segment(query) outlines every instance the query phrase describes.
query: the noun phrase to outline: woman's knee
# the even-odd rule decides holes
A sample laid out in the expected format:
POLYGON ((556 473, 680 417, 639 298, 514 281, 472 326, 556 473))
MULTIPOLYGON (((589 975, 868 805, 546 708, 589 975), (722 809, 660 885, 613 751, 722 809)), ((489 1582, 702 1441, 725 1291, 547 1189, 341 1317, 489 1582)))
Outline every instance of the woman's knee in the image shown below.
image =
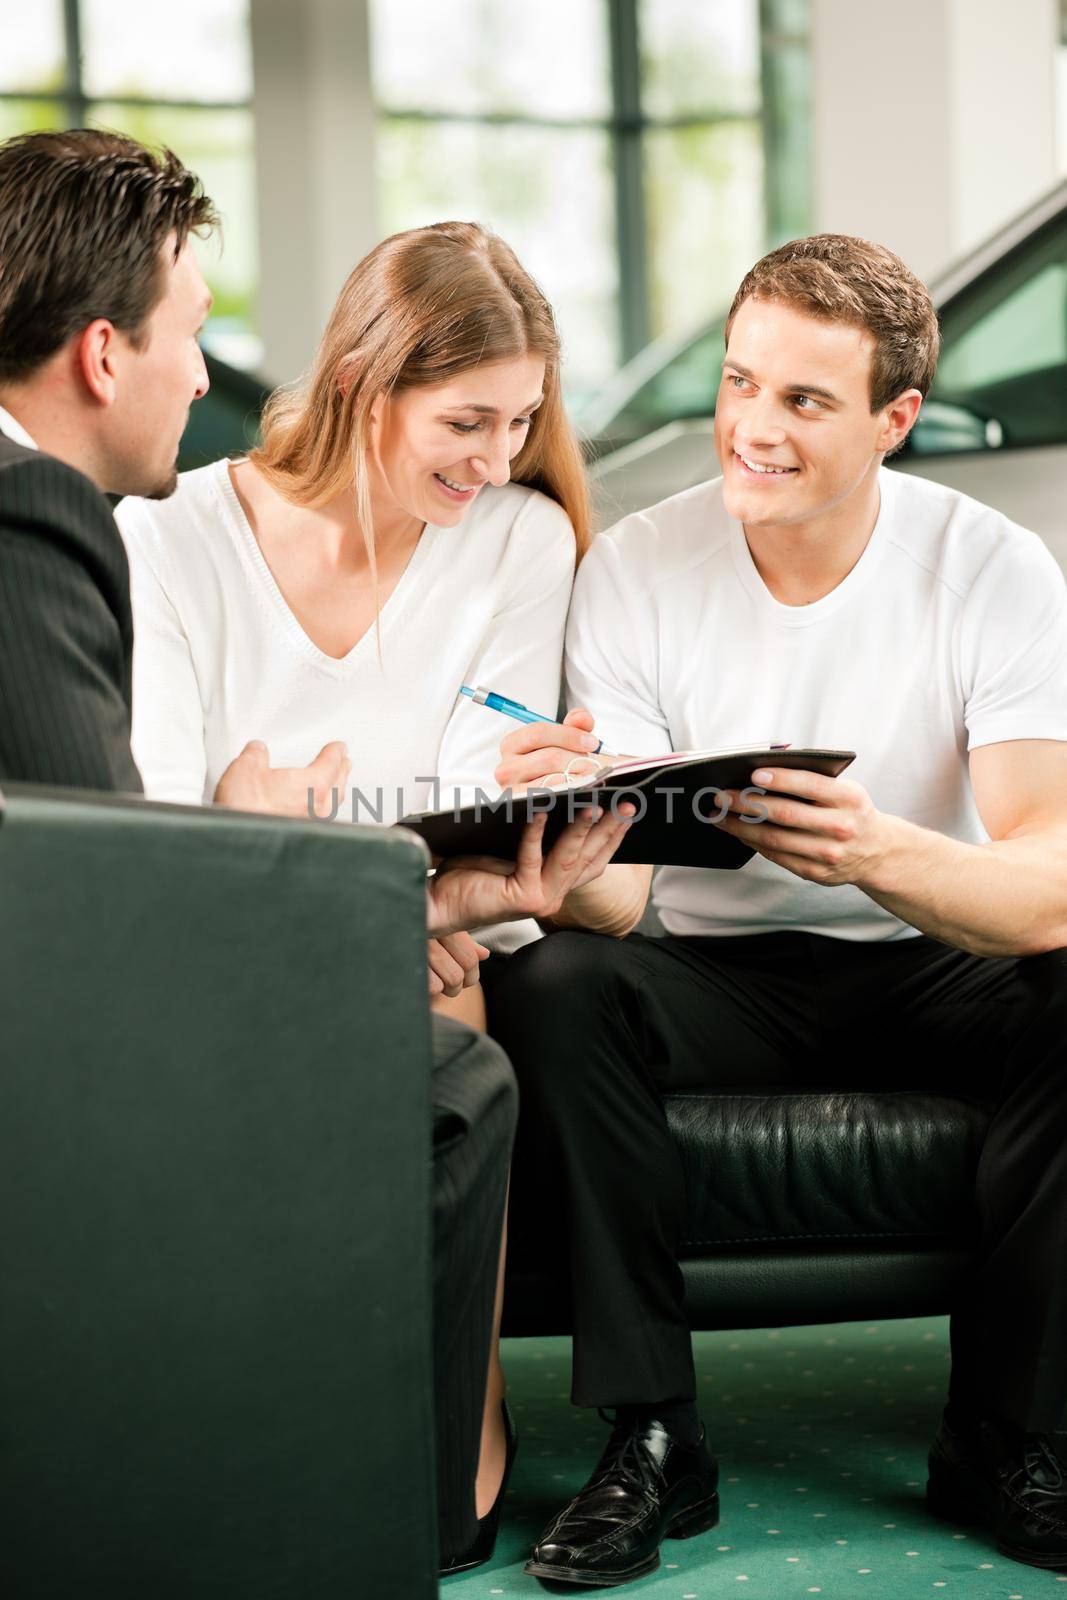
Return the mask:
POLYGON ((486 1032, 486 1006, 484 992, 480 982, 461 990, 456 996, 449 996, 441 994, 432 997, 431 1006, 434 1013, 451 1018, 478 1032, 486 1032))

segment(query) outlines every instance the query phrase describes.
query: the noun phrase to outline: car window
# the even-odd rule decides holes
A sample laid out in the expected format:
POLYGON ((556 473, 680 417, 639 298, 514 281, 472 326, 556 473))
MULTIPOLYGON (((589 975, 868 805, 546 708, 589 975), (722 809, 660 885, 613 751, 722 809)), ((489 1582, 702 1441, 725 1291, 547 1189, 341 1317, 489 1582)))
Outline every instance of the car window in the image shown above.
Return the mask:
POLYGON ((724 347, 724 322, 720 320, 699 334, 660 369, 628 399, 611 425, 612 440, 620 442, 640 438, 660 427, 677 420, 696 417, 707 418, 713 414, 718 391, 724 347))
POLYGON ((924 455, 1007 448, 1067 442, 1067 217, 1062 217, 949 302, 942 314, 942 352, 934 384, 909 442, 909 453, 924 455))

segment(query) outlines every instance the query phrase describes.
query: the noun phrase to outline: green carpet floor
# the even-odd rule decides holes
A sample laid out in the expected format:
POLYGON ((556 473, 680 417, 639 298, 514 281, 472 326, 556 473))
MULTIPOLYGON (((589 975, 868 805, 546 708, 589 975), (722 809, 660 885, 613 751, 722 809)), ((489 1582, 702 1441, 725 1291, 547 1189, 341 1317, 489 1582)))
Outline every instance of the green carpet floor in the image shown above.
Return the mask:
MULTIPOLYGON (((695 1345, 701 1410, 721 1466, 722 1521, 717 1529, 691 1540, 665 1543, 660 1571, 617 1592, 654 1595, 659 1600, 804 1600, 815 1594, 826 1600, 949 1600, 1027 1600, 1067 1593, 1067 1578, 1004 1559, 984 1532, 963 1532, 929 1518, 924 1509, 925 1455, 943 1403, 948 1367, 946 1321, 932 1319, 697 1335, 695 1345)), ((506 1340, 503 1356, 521 1442, 495 1558, 486 1566, 442 1583, 442 1600, 544 1595, 549 1591, 521 1571, 530 1546, 549 1519, 584 1481, 607 1435, 595 1412, 576 1411, 569 1403, 570 1357, 569 1340, 506 1340)))

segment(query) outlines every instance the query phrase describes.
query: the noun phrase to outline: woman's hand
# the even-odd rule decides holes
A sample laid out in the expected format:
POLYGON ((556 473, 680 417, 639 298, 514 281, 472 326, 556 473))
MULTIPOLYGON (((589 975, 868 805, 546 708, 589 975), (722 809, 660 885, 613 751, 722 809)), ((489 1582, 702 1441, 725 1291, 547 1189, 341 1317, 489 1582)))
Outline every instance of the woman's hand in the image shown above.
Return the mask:
POLYGON ((524 725, 504 738, 500 746, 501 761, 494 773, 495 781, 504 788, 519 789, 540 784, 550 775, 561 773, 575 757, 586 757, 593 768, 598 764, 593 754, 601 740, 593 733, 594 717, 589 711, 577 708, 567 713, 563 723, 537 723, 524 725))
POLYGON ((267 746, 261 741, 250 741, 220 776, 213 798, 215 803, 236 809, 300 817, 334 817, 339 798, 346 788, 351 768, 346 746, 340 740, 326 744, 309 766, 301 768, 276 768, 271 766, 267 746))
POLYGON ((490 858, 459 858, 442 862, 428 889, 428 920, 430 933, 438 937, 456 929, 527 917, 550 918, 557 912, 570 891, 599 877, 618 847, 635 814, 635 806, 627 803, 618 806, 618 816, 595 809, 588 811, 566 827, 546 857, 542 852, 542 840, 548 818, 543 812, 526 825, 514 863, 490 858))
POLYGON ((429 939, 429 991, 431 996, 443 994, 450 998, 456 997, 465 988, 473 986, 479 981, 480 961, 491 955, 489 949, 479 944, 465 931, 429 939))

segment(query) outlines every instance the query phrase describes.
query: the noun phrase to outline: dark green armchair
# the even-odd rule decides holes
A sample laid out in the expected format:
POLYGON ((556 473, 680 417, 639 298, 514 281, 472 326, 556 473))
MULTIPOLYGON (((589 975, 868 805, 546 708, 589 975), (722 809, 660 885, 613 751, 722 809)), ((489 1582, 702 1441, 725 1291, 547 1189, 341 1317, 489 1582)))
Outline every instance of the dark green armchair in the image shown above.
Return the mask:
POLYGON ((425 982, 425 854, 413 836, 368 828, 330 827, 58 792, 7 789, 0 810, 0 1505, 0 1584, 12 1600, 98 1596, 113 1600, 420 1597, 436 1594, 430 1360, 430 1044, 425 982), (381 1455, 386 1437, 409 1474, 401 1494, 381 1455))

